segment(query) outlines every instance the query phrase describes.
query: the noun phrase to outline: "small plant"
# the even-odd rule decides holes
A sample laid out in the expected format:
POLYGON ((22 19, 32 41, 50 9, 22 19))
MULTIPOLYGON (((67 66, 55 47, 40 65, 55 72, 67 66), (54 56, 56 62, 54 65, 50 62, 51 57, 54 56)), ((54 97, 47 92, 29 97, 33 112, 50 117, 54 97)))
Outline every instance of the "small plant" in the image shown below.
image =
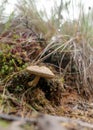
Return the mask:
POLYGON ((2 52, 4 51, 0 52, 0 69, 1 67, 0 72, 0 77, 4 77, 3 78, 9 75, 9 74, 13 74, 11 73, 19 71, 24 68, 25 68, 26 64, 21 60, 23 59, 20 59, 15 56, 13 56, 11 52, 2 52))

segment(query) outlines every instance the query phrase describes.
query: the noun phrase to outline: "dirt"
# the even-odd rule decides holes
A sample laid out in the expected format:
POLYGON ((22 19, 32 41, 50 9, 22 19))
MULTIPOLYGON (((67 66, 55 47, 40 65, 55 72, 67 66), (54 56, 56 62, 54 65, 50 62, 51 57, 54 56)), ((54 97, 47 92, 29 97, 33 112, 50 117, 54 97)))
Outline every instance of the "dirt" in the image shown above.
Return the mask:
MULTIPOLYGON (((47 90, 42 88, 42 90, 38 85, 36 88, 32 90, 28 89, 19 97, 14 97, 16 96, 12 94, 14 93, 11 93, 12 97, 11 98, 7 97, 8 98, 3 100, 5 100, 3 106, 3 107, 5 106, 7 107, 2 110, 7 113, 12 114, 18 115, 24 117, 32 117, 33 113, 41 112, 40 113, 55 115, 68 117, 76 119, 80 119, 83 121, 90 122, 88 123, 93 123, 93 105, 92 100, 87 99, 84 95, 83 97, 82 94, 78 94, 78 93, 77 89, 71 89, 71 87, 69 87, 65 89, 62 91, 59 90, 59 94, 58 91, 50 91, 49 87, 49 85, 47 90), (50 92, 50 95, 49 93, 46 97, 47 92, 50 92), (25 92, 28 91, 27 93, 25 92), (60 94, 61 93, 61 96, 60 94)), ((43 87, 46 87, 47 89, 47 84, 43 87)), ((58 90, 58 87, 55 88, 58 90)), ((43 82, 45 82, 44 80, 43 82)))
POLYGON ((78 94, 76 90, 71 90, 70 92, 66 91, 68 92, 63 93, 62 101, 62 105, 60 109, 59 107, 58 115, 60 115, 73 118, 76 119, 80 119, 87 122, 93 123, 93 105, 92 101, 90 101, 84 98, 80 95, 78 94))
MULTIPOLYGON (((51 80, 48 80, 41 78, 37 86, 34 88, 29 87, 27 84, 30 81, 28 80, 33 80, 33 76, 28 75, 27 76, 24 74, 25 79, 24 77, 23 79, 23 75, 18 75, 15 80, 13 76, 13 81, 10 82, 11 85, 10 86, 6 86, 6 88, 2 89, 1 93, 0 102, 1 111, 10 115, 14 115, 28 118, 31 118, 36 115, 35 114, 39 113, 48 114, 56 116, 60 116, 69 117, 73 119, 76 119, 87 122, 92 124, 93 122, 93 101, 91 95, 88 99, 85 94, 81 93, 79 94, 78 90, 76 86, 70 86, 65 84, 62 77, 60 78, 61 77, 57 75, 55 79, 51 80), (18 84, 20 86, 17 88, 18 84), (2 94, 2 90, 3 92, 3 97, 2 94), (22 86, 23 84, 23 88, 22 86)), ((66 124, 65 122, 65 125, 71 129, 75 127, 78 129, 79 126, 72 123, 72 125, 66 124)))

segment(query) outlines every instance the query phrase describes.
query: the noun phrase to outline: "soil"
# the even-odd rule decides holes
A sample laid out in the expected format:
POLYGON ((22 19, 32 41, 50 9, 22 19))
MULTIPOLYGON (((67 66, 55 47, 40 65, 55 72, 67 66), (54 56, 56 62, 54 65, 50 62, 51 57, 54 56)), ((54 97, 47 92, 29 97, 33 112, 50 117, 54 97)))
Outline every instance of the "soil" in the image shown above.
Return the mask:
MULTIPOLYGON (((90 122, 88 123, 93 123, 93 107, 92 98, 90 98, 88 99, 85 95, 81 94, 83 93, 79 94, 76 88, 72 86, 68 86, 64 88, 63 83, 59 81, 56 77, 56 79, 50 80, 40 79, 39 83, 38 84, 35 88, 28 88, 28 87, 22 90, 18 93, 14 91, 11 92, 9 88, 9 90, 10 98, 8 94, 7 100, 5 99, 4 99, 7 106, 6 105, 6 110, 4 107, 3 111, 10 114, 14 114, 18 116, 27 117, 32 117, 33 113, 35 112, 35 113, 39 112, 41 113, 55 115, 68 117, 76 119, 80 119, 83 121, 90 122)), ((11 90, 13 90, 12 88, 11 86, 11 90)), ((5 107, 5 104, 4 105, 5 107)))

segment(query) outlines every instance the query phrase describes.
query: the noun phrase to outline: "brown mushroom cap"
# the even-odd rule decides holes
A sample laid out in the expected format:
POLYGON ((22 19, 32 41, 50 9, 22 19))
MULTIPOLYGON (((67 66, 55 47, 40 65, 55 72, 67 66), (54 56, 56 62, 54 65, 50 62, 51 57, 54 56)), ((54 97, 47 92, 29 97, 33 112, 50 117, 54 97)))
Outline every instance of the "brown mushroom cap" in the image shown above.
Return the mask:
POLYGON ((36 75, 37 76, 48 78, 53 78, 55 76, 52 71, 48 68, 44 66, 40 66, 42 67, 36 65, 34 66, 29 66, 27 67, 27 71, 31 73, 32 74, 36 75))

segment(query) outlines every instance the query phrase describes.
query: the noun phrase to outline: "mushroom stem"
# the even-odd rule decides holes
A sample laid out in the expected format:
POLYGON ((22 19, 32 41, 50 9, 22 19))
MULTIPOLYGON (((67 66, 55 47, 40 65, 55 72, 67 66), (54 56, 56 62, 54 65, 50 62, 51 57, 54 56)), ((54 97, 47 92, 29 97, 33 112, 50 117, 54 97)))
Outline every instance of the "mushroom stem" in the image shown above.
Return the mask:
POLYGON ((40 77, 41 76, 36 76, 33 81, 28 82, 28 85, 34 87, 38 84, 40 77))

